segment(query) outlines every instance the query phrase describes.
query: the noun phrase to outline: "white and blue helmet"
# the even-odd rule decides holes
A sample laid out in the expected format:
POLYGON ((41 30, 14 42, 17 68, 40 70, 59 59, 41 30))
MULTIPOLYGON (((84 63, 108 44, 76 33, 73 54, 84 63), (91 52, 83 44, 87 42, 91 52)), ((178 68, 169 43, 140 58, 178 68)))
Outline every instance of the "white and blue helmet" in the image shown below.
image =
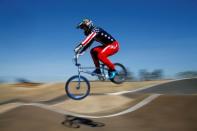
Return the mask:
POLYGON ((93 26, 93 22, 89 19, 84 19, 77 25, 77 29, 80 29, 78 28, 83 29, 85 28, 83 27, 88 27, 88 29, 91 29, 93 26))

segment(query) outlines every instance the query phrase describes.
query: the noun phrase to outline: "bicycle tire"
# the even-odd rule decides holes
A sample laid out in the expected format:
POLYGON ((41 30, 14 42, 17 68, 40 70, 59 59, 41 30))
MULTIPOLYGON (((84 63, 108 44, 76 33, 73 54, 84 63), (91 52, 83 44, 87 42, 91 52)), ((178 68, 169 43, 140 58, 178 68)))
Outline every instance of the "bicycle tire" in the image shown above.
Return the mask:
POLYGON ((119 73, 120 73, 119 71, 118 74, 112 79, 110 79, 110 81, 116 84, 122 84, 124 81, 125 83, 125 81, 127 77, 127 71, 125 67, 123 67, 125 66, 119 63, 114 63, 116 69, 117 66, 122 69, 122 70, 121 74, 122 72, 121 76, 119 73), (119 77, 123 77, 121 81, 120 79, 118 82, 117 78, 119 77))
POLYGON ((90 91, 90 84, 88 80, 83 76, 80 76, 80 84, 82 81, 83 79, 84 84, 85 82, 86 88, 83 96, 77 96, 77 94, 73 94, 70 92, 70 88, 72 87, 69 86, 72 81, 73 83, 75 79, 79 79, 79 76, 77 75, 74 76, 70 77, 67 81, 65 85, 65 89, 66 93, 67 94, 69 98, 76 100, 79 100, 83 99, 89 95, 90 91))

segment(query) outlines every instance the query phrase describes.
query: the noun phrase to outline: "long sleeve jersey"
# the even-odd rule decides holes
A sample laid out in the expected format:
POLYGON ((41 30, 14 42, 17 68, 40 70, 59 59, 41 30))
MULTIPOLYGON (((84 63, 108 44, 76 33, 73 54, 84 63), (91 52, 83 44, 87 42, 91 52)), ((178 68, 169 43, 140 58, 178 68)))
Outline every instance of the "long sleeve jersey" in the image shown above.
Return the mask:
POLYGON ((94 41, 96 41, 104 45, 107 45, 113 43, 115 41, 116 41, 111 35, 101 28, 97 27, 93 27, 89 32, 85 32, 85 35, 88 36, 84 39, 86 40, 83 40, 81 44, 84 46, 88 46, 94 41))

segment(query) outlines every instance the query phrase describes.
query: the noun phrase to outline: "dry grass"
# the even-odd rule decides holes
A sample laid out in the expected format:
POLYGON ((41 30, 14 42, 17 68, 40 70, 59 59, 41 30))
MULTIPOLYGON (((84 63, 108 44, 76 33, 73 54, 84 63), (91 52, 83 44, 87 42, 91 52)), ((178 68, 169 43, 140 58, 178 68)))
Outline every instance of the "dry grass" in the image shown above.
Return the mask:
POLYGON ((16 83, 12 85, 15 87, 24 87, 28 88, 29 87, 34 87, 35 88, 36 87, 40 87, 38 86, 43 84, 41 83, 34 83, 28 82, 25 82, 21 83, 16 83))

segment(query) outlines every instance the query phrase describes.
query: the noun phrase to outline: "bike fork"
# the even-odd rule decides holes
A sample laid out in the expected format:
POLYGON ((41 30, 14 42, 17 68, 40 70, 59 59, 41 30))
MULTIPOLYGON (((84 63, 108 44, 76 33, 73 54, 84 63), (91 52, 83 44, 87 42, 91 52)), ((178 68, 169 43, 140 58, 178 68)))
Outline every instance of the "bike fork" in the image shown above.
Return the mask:
POLYGON ((80 71, 81 73, 80 65, 78 68, 78 78, 79 76, 77 88, 79 91, 80 87, 81 77, 80 71))

